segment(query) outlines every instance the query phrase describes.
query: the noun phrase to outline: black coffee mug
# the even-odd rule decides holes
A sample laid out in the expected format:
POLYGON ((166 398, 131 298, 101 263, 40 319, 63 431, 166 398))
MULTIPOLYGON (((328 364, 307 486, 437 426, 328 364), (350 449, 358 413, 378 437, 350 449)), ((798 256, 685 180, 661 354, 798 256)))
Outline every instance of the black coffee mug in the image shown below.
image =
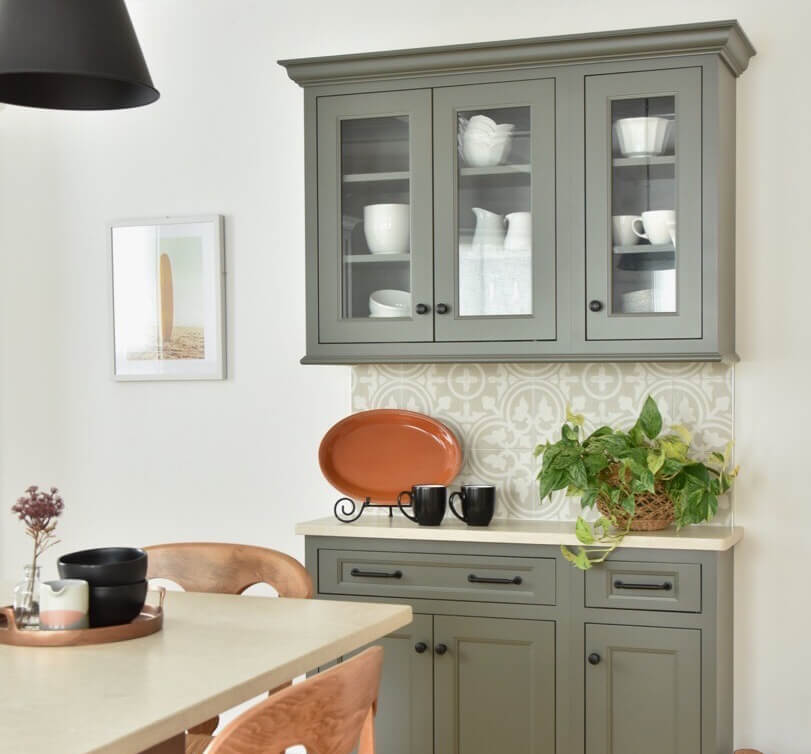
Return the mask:
POLYGON ((397 500, 398 506, 405 516, 423 526, 439 526, 446 512, 447 488, 442 485, 414 485, 410 491, 404 491, 399 494, 397 500), (415 515, 409 514, 405 509, 402 500, 403 496, 409 496, 409 502, 405 505, 410 505, 415 515))
POLYGON ((460 492, 453 492, 449 499, 450 508, 455 516, 470 526, 487 526, 493 518, 495 503, 495 487, 491 485, 463 485, 460 492), (461 515, 456 509, 453 503, 456 496, 461 500, 461 515))

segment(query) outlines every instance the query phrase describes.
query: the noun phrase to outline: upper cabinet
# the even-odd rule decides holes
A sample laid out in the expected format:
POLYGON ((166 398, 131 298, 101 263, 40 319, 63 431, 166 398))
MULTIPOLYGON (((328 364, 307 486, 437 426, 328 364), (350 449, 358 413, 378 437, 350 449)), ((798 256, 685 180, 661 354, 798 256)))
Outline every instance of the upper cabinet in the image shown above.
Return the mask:
POLYGON ((305 130, 307 363, 347 363, 393 361, 667 359, 715 360, 735 358, 734 331, 735 81, 755 53, 736 21, 654 29, 282 62, 305 91, 305 130))

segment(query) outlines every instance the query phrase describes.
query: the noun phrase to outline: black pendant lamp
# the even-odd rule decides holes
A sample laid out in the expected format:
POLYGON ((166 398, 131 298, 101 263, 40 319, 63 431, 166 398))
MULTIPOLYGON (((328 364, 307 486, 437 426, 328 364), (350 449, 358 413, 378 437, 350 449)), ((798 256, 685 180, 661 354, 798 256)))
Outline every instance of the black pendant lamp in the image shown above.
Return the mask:
POLYGON ((128 12, 123 0, 0 0, 0 102, 33 107, 69 110, 109 110, 142 106, 158 100, 159 93, 154 87, 128 12))

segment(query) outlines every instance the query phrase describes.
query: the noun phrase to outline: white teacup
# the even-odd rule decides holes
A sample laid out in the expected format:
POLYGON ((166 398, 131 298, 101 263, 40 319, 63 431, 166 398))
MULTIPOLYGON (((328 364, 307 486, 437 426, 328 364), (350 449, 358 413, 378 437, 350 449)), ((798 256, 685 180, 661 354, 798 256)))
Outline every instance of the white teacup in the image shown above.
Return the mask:
POLYGON ((663 245, 671 243, 671 229, 673 229, 673 238, 675 238, 675 225, 676 221, 675 210, 655 210, 643 212, 641 218, 635 219, 632 223, 632 231, 639 237, 647 240, 654 245, 663 245), (642 228, 636 227, 638 222, 642 228))
POLYGON ((618 246, 630 246, 639 243, 639 236, 633 231, 633 223, 638 220, 641 222, 642 218, 637 215, 620 215, 612 217, 613 236, 614 244, 618 246))

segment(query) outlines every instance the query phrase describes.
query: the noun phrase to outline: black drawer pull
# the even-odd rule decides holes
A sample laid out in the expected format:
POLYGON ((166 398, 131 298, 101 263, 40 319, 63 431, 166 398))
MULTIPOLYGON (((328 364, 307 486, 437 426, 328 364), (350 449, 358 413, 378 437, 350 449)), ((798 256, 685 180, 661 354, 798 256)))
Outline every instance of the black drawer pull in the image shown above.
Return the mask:
POLYGON ((627 583, 620 581, 615 581, 613 584, 614 588, 621 589, 663 591, 669 591, 673 588, 671 582, 665 582, 661 584, 637 583, 627 583))
POLYGON ((522 579, 519 575, 512 578, 495 578, 479 577, 471 573, 467 578, 468 582, 472 583, 493 584, 509 584, 518 585, 522 584, 522 579))
POLYGON ((364 571, 357 568, 352 568, 350 572, 351 576, 356 577, 383 578, 389 578, 400 579, 402 576, 402 572, 398 570, 392 572, 376 571, 364 571))

